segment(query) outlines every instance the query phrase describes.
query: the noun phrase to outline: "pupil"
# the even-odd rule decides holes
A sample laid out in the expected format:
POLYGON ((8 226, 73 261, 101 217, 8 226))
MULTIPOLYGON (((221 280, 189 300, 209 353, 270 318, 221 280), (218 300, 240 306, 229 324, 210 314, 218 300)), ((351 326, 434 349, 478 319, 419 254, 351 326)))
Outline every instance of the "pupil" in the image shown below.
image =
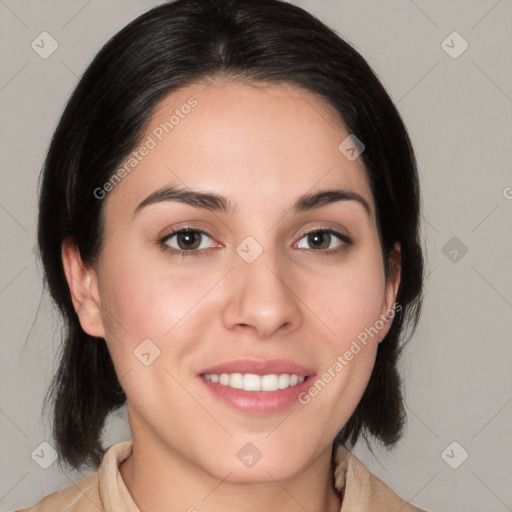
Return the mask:
POLYGON ((328 248, 330 243, 330 235, 326 233, 322 232, 316 232, 308 235, 308 243, 312 246, 317 248, 324 249, 328 248))
POLYGON ((199 245, 199 237, 197 233, 193 231, 184 231, 178 234, 178 244, 181 249, 196 249, 199 245))

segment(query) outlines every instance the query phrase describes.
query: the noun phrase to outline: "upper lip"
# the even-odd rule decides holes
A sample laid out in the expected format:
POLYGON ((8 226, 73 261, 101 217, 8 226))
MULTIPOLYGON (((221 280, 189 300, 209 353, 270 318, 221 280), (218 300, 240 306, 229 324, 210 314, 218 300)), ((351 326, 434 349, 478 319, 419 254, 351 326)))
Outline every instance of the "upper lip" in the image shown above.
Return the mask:
POLYGON ((276 374, 294 374, 305 377, 314 374, 313 370, 307 368, 293 362, 282 359, 264 360, 244 358, 225 362, 201 370, 197 375, 208 374, 220 374, 224 373, 229 374, 236 373, 261 375, 276 374))

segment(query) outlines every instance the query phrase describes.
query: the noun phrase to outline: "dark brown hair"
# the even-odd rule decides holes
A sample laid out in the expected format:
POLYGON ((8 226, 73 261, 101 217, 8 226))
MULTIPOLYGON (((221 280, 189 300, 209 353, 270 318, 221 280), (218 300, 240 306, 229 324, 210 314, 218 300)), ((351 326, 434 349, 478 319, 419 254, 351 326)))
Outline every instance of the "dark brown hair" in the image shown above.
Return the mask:
POLYGON ((350 132, 366 144, 363 159, 373 194, 385 268, 388 277, 390 251, 397 240, 401 245, 402 275, 397 297, 402 310, 394 319, 389 333, 379 346, 374 370, 360 403, 333 443, 355 443, 360 436, 391 446, 401 437, 405 418, 401 384, 397 363, 402 348, 416 326, 420 313, 423 276, 423 260, 419 235, 420 207, 419 185, 414 154, 404 125, 392 101, 365 60, 332 30, 301 8, 279 0, 177 0, 152 9, 126 26, 105 45, 84 73, 66 106, 52 139, 41 176, 38 241, 47 287, 64 318, 64 334, 59 356, 59 365, 43 406, 53 405, 53 434, 61 462, 77 468, 83 465, 98 466, 104 453, 101 438, 107 416, 125 403, 126 397, 120 385, 104 340, 91 337, 82 330, 72 303, 61 260, 61 244, 68 235, 75 240, 85 264, 94 262, 102 247, 103 203, 93 191, 108 181, 123 160, 135 147, 157 105, 168 94, 184 86, 221 76, 234 80, 296 84, 305 88, 323 100, 337 112, 350 132))

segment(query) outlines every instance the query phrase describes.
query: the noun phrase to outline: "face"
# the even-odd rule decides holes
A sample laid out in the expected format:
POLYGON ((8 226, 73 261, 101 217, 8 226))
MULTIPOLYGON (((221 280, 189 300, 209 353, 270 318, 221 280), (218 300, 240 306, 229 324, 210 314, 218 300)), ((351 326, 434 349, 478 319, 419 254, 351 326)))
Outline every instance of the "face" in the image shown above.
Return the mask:
POLYGON ((87 332, 105 338, 127 400, 133 444, 178 457, 216 478, 242 483, 290 477, 304 469, 322 454, 330 453, 331 443, 358 404, 372 372, 378 341, 389 330, 399 277, 386 281, 371 190, 361 157, 351 161, 337 148, 349 133, 324 104, 308 92, 291 85, 255 85, 217 81, 207 86, 192 85, 166 97, 155 113, 119 183, 106 185, 104 242, 98 264, 88 273, 85 285, 101 307, 78 308, 82 325, 87 332))

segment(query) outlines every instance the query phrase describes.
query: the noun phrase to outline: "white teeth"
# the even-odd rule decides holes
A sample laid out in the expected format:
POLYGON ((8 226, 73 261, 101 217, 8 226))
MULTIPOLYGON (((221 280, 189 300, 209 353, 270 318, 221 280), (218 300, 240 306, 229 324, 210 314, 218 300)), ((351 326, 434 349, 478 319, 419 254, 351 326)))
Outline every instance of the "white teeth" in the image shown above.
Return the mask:
POLYGON ((237 389, 242 389, 243 385, 243 375, 239 373, 235 373, 228 376, 229 378, 229 386, 234 388, 237 389))
POLYGON ((261 377, 257 375, 251 374, 246 374, 243 376, 243 380, 242 389, 243 389, 247 391, 261 391, 261 377))
POLYGON ((290 385, 290 379, 288 374, 282 374, 280 375, 279 376, 278 383, 279 389, 285 389, 289 387, 290 385))
POLYGON ((203 379, 225 386, 229 386, 236 389, 242 389, 248 391, 277 391, 303 383, 306 377, 295 374, 271 374, 262 376, 253 374, 244 374, 238 373, 228 374, 224 373, 222 374, 203 374, 203 379))
POLYGON ((278 389, 278 375, 274 374, 270 375, 265 375, 261 377, 261 387, 262 391, 273 391, 278 389))

